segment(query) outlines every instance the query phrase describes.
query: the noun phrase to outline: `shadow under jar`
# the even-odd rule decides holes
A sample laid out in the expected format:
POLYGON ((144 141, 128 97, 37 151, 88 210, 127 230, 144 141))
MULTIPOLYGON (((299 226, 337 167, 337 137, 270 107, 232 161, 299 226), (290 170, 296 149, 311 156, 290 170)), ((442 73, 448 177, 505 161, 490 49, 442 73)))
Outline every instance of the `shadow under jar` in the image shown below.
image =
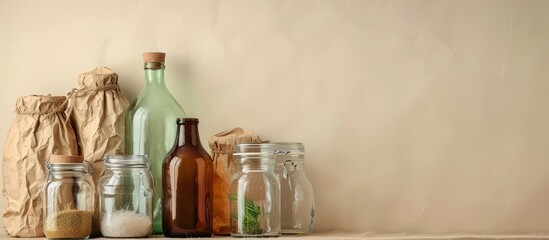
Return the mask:
POLYGON ((105 163, 106 169, 101 178, 99 183, 100 199, 100 206, 101 232, 103 236, 108 237, 126 238, 137 237, 147 237, 151 234, 153 222, 153 198, 155 195, 151 171, 151 164, 148 158, 142 155, 112 155, 105 158, 105 163))
POLYGON ((47 239, 87 239, 91 233, 92 229, 92 219, 94 208, 94 187, 91 176, 91 164, 84 162, 83 157, 79 156, 74 156, 52 155, 47 163, 47 179, 44 188, 45 195, 44 212, 44 232, 47 239))
POLYGON ((281 221, 280 214, 280 185, 279 180, 274 171, 275 166, 274 149, 274 144, 237 144, 235 148, 234 156, 237 164, 237 170, 232 179, 229 198, 230 199, 231 227, 231 236, 236 237, 279 237, 281 230, 280 225, 281 221))
POLYGON ((213 228, 213 213, 212 209, 213 201, 213 161, 201 144, 198 129, 199 120, 195 118, 180 118, 176 120, 177 128, 177 132, 175 145, 166 157, 163 163, 163 205, 162 222, 163 232, 166 237, 211 237, 213 228))

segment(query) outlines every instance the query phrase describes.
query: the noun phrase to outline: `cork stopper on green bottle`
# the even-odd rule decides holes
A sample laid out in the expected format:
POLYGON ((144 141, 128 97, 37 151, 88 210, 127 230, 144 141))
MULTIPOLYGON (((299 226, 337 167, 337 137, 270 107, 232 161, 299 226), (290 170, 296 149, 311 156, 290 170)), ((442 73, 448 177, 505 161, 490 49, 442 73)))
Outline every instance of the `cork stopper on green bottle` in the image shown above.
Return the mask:
POLYGON ((145 63, 154 62, 165 62, 165 56, 166 54, 162 52, 145 52, 147 53, 143 53, 143 60, 145 63))

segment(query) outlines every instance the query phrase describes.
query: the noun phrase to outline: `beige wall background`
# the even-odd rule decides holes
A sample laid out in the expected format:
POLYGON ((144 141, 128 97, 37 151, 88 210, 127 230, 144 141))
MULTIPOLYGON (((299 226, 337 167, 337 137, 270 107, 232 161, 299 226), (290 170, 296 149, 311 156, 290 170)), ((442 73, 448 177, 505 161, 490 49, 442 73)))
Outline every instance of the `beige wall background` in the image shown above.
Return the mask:
POLYGON ((17 97, 32 94, 64 95, 77 84, 77 75, 102 64, 118 72, 123 91, 133 100, 144 84, 141 53, 148 51, 167 51, 166 83, 189 115, 201 118, 201 139, 205 145, 210 136, 225 129, 240 126, 258 132, 265 139, 276 141, 301 141, 307 148, 307 172, 314 185, 317 210, 317 230, 429 233, 512 233, 549 232, 549 1, 308 1, 304 0, 256 1, 92 1, 56 0, 52 1, 1 0, 0 7, 0 137, 5 138, 13 117, 17 97))

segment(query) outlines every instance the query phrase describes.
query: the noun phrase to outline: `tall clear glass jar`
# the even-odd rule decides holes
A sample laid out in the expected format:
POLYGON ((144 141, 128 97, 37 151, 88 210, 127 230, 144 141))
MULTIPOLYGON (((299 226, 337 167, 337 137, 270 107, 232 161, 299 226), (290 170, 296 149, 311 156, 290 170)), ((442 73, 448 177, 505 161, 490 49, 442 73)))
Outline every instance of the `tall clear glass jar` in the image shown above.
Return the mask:
POLYGON ((149 160, 146 156, 140 155, 112 155, 105 157, 104 161, 106 168, 99 182, 101 231, 102 235, 105 237, 129 238, 127 237, 147 237, 151 234, 153 218, 153 198, 155 194, 151 172, 151 165, 149 160))
MULTIPOLYGON (((185 112, 172 95, 166 86, 164 79, 165 59, 165 54, 156 52, 143 53, 146 84, 135 101, 130 106, 126 116, 126 126, 125 149, 127 154, 140 155, 147 155, 152 163, 152 172, 156 189, 162 189, 162 163, 165 156, 171 149, 175 140, 177 127, 175 123, 176 119, 186 117, 185 112)), ((162 233, 162 209, 160 196, 154 198, 153 202, 154 208, 154 214, 153 233, 158 234, 162 233)))
POLYGON ((276 151, 276 166, 275 171, 280 180, 281 188, 281 226, 282 234, 307 234, 312 233, 315 222, 314 195, 312 186, 306 175, 304 170, 305 154, 305 150, 302 143, 284 142, 286 143, 274 143, 276 151))
POLYGON ((274 145, 270 144, 237 144, 235 148, 234 156, 237 164, 237 170, 232 179, 229 198, 230 200, 231 224, 231 236, 236 237, 278 237, 281 231, 280 224, 280 185, 279 180, 274 171, 275 166, 274 149, 274 145))
POLYGON ((52 155, 46 164, 47 172, 47 179, 44 188, 45 197, 44 202, 44 233, 47 239, 84 239, 88 238, 92 230, 92 218, 94 210, 94 187, 91 175, 92 171, 91 164, 84 162, 83 157, 77 156, 52 155))

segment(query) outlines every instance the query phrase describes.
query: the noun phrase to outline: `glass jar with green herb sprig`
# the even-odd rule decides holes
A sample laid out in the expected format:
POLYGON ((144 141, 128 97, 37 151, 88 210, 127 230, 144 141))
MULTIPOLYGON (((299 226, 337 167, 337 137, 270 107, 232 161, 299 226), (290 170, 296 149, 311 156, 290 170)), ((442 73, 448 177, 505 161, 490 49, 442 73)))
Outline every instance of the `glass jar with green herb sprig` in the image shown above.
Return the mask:
POLYGON ((280 227, 281 220, 280 215, 280 183, 278 178, 274 171, 275 165, 274 150, 274 145, 270 144, 236 144, 234 154, 237 165, 237 171, 232 179, 229 198, 230 202, 231 222, 231 236, 236 237, 276 237, 280 235, 281 228, 280 227))

